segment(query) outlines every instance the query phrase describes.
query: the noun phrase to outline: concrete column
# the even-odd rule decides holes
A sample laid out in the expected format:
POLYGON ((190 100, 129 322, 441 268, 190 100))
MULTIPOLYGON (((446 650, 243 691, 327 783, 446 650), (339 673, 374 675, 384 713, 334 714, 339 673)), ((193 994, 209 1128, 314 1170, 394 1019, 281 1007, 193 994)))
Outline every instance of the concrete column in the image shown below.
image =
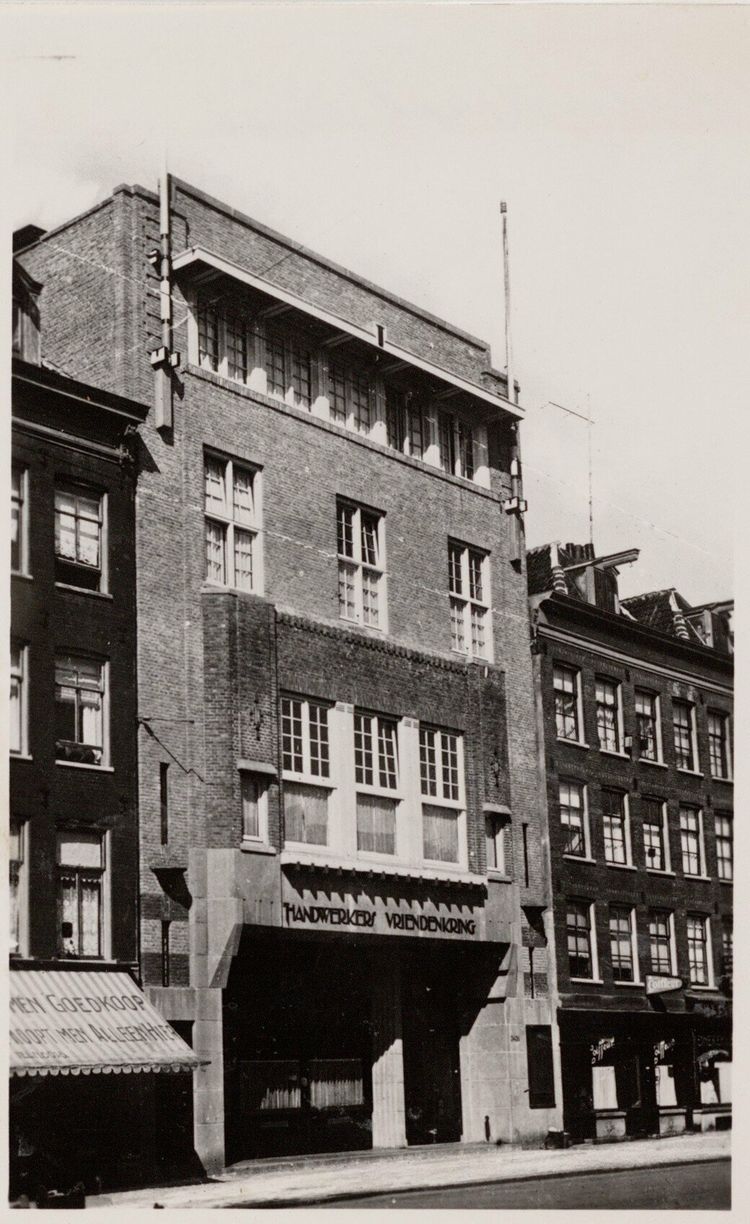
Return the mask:
POLYGON ((193 1030, 193 1048, 196 1055, 210 1060, 208 1065, 197 1068, 194 1074, 194 1138, 195 1150, 207 1173, 211 1174, 223 1171, 225 1158, 224 1141, 224 1086, 222 1008, 222 990, 197 988, 195 992, 196 1002, 196 1017, 193 1030))
POLYGON ((373 1110, 372 1123, 374 1148, 397 1148, 406 1146, 402 1021, 400 989, 400 966, 397 957, 393 956, 388 960, 379 958, 373 963, 372 985, 373 1066, 372 1071, 373 1095, 373 1110))

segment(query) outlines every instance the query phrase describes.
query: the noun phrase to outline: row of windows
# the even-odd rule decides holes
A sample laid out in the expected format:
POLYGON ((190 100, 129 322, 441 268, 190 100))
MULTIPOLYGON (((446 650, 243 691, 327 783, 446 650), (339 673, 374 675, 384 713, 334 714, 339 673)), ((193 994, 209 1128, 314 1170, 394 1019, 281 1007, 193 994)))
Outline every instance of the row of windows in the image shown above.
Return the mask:
MULTIPOLYGON (((559 818, 563 833, 563 853, 574 858, 593 860, 591 826, 586 784, 562 779, 559 783, 559 818)), ((629 797, 622 792, 601 788, 601 814, 605 861, 616 866, 633 866, 630 805, 629 797)), ((667 804, 663 799, 640 798, 641 822, 645 868, 659 872, 672 872, 672 859, 669 835, 667 804)), ((707 870, 705 843, 704 813, 701 808, 680 804, 680 853, 683 874, 706 878, 707 870)), ((730 882, 733 877, 733 821, 731 812, 717 812, 714 816, 715 844, 718 878, 730 882)))
MULTIPOLYGON (((206 456, 205 467, 206 580, 213 584, 263 593, 261 483, 261 472, 227 459, 206 456)), ((341 499, 336 502, 336 517, 339 615, 343 620, 385 631, 387 627, 385 516, 379 512, 341 499)), ((488 554, 451 540, 448 544, 448 581, 452 649, 464 655, 484 659, 491 658, 491 640, 488 554)))
MULTIPOLYGON (((568 967, 571 979, 600 982, 595 903, 586 900, 570 899, 566 905, 566 930, 568 967)), ((641 966, 639 962, 637 919, 635 908, 624 905, 610 905, 608 913, 609 947, 613 981, 635 984, 641 983, 641 966)), ((710 918, 702 914, 687 914, 685 924, 689 980, 692 986, 713 988, 715 984, 710 918)), ((673 975, 677 973, 677 961, 674 912, 666 909, 651 909, 648 914, 647 942, 649 971, 655 974, 673 975)), ((722 927, 722 974, 732 974, 732 926, 727 922, 722 927)))
POLYGON ((313 344, 268 321, 253 321, 204 300, 197 308, 197 354, 190 357, 197 365, 301 409, 310 410, 315 404, 316 414, 453 475, 475 481, 484 432, 461 417, 434 407, 424 395, 389 384, 384 384, 384 421, 378 421, 379 375, 367 366, 333 360, 325 350, 317 350, 313 344))
MULTIPOLYGON (((55 755, 59 762, 100 767, 108 765, 108 662, 66 653, 55 657, 55 755)), ((29 647, 13 640, 11 647, 9 722, 9 744, 11 753, 24 756, 28 755, 29 696, 29 647)))
MULTIPOLYGON (((557 663, 553 670, 553 679, 556 731, 559 739, 584 745, 581 676, 580 670, 557 663)), ((595 683, 595 714, 599 748, 603 751, 622 754, 626 747, 620 682, 609 678, 597 677, 595 683)), ((638 759, 664 764, 664 749, 659 695, 644 689, 635 688, 636 733, 633 748, 638 759)), ((675 763, 679 769, 697 773, 700 768, 696 726, 696 709, 691 702, 672 698, 672 740, 675 763)), ((719 779, 731 780, 731 755, 729 717, 724 711, 709 709, 707 713, 707 725, 710 775, 719 779)))
MULTIPOLYGON (((106 546, 107 498, 105 494, 87 486, 57 480, 54 492, 54 526, 55 578, 58 583, 96 591, 107 591, 107 550, 106 546)), ((14 573, 29 575, 29 514, 28 469, 13 464, 11 490, 11 568, 14 573)))
MULTIPOLYGON (((59 830, 57 834, 56 869, 57 901, 57 954, 66 957, 102 958, 109 955, 108 940, 108 835, 96 832, 59 830)), ((12 952, 26 954, 28 945, 28 900, 29 824, 10 820, 10 944, 12 952)))

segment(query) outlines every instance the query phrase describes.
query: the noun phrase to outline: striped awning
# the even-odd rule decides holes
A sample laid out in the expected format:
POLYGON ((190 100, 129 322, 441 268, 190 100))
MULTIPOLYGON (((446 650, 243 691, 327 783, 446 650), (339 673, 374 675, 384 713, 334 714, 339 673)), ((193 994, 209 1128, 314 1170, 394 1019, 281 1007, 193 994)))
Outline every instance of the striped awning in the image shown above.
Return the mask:
POLYGON ((204 1063, 157 1012, 126 972, 21 969, 10 972, 10 1074, 17 1076, 71 1075, 105 1073, 173 1072, 191 1070, 204 1063))

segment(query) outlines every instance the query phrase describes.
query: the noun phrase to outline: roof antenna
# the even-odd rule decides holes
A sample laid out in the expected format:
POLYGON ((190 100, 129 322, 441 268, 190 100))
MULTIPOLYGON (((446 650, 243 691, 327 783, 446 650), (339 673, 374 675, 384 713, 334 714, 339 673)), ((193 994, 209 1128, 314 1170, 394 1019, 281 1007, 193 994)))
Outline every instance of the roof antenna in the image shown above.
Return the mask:
POLYGON ((507 389, 507 399, 512 403, 516 402, 514 378, 513 379, 510 313, 510 282, 508 236, 507 215, 507 203, 501 200, 500 207, 502 222, 504 277, 504 313, 507 389))
POLYGON ((592 424, 591 413, 590 394, 587 393, 587 424, 588 446, 589 508, 589 539, 593 549, 594 538, 593 519, 593 473, 592 450, 592 424))

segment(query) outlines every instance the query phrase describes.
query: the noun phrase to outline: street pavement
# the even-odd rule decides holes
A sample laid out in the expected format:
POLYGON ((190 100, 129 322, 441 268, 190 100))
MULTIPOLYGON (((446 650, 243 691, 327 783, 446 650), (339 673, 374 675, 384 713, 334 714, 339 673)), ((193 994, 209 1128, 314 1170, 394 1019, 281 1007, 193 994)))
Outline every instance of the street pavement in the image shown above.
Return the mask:
POLYGON ((417 1148, 244 1162, 231 1168, 214 1180, 196 1185, 141 1190, 87 1197, 87 1207, 123 1206, 152 1208, 285 1207, 328 1204, 340 1200, 419 1189, 433 1189, 500 1183, 597 1172, 649 1168, 727 1160, 731 1150, 731 1132, 710 1132, 662 1138, 593 1145, 582 1145, 559 1151, 488 1145, 445 1145, 417 1148))

